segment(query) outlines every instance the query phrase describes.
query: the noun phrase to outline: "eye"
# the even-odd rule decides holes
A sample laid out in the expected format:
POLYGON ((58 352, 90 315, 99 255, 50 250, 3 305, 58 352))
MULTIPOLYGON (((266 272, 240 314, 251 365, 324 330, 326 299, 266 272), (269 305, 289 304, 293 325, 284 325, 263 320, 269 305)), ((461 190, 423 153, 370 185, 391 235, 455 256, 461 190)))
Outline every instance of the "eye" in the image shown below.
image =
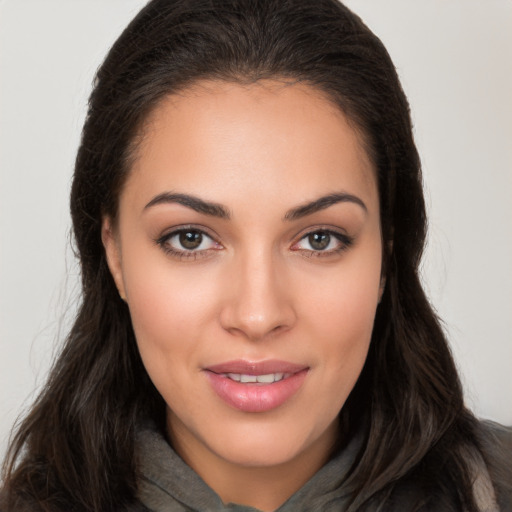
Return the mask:
POLYGON ((163 248, 168 253, 182 258, 187 258, 191 257, 195 258, 206 251, 219 249, 223 247, 206 233, 200 229, 192 228, 184 228, 170 232, 156 240, 157 244, 163 248))
POLYGON ((310 252, 317 255, 327 255, 340 252, 348 248, 353 243, 353 239, 347 235, 329 230, 317 230, 308 233, 292 246, 292 250, 310 252))
POLYGON ((199 249, 203 245, 206 238, 201 232, 195 231, 182 231, 172 237, 169 243, 178 243, 181 248, 188 250, 192 250, 199 249))

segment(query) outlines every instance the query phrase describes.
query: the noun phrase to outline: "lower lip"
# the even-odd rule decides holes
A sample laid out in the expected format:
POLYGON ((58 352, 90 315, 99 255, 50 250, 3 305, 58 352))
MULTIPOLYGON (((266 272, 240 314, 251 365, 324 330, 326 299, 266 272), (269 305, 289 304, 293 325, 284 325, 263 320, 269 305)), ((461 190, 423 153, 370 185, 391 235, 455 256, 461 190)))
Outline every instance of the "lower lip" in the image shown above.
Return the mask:
POLYGON ((231 406, 243 412, 252 412, 252 413, 269 411, 282 405, 290 399, 299 389, 302 385, 306 377, 308 370, 304 369, 280 381, 269 384, 245 383, 240 383, 222 375, 207 371, 206 374, 213 389, 221 399, 231 406))

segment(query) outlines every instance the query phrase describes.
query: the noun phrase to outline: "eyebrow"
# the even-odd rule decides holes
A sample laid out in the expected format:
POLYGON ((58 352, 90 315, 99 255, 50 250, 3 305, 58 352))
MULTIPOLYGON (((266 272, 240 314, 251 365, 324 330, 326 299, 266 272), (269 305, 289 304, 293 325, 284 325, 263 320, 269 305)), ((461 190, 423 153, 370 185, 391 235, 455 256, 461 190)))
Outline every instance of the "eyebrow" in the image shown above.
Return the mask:
POLYGON ((230 219, 230 212, 224 207, 216 203, 206 201, 195 196, 187 194, 173 193, 166 192, 158 195, 151 200, 143 209, 146 210, 157 205, 164 204, 177 203, 192 209, 200 213, 219 218, 226 219, 230 219))
POLYGON ((296 220, 327 208, 338 203, 350 202, 359 206, 366 212, 368 211, 364 202, 358 197, 347 193, 342 192, 326 195, 315 200, 299 206, 290 210, 286 213, 284 218, 287 220, 296 220))
MULTIPOLYGON (((165 204, 177 203, 192 209, 203 214, 224 219, 230 219, 230 213, 225 207, 217 203, 209 202, 192 195, 179 193, 164 192, 154 197, 144 208, 144 211, 156 205, 165 204)), ((358 197, 347 193, 341 192, 327 195, 287 211, 283 219, 291 221, 299 219, 325 209, 331 206, 339 203, 348 202, 358 205, 367 213, 367 208, 364 202, 358 197)))

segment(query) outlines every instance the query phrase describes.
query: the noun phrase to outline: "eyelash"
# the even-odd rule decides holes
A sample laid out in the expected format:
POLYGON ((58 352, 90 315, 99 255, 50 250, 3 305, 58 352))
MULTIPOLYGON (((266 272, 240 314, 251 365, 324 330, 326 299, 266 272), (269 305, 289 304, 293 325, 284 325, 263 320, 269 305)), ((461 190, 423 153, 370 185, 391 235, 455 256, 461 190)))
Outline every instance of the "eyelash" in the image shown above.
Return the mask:
POLYGON ((297 242, 292 245, 292 250, 299 252, 306 257, 327 257, 339 254, 350 248, 354 242, 354 238, 344 233, 332 229, 319 227, 305 233, 297 242), (321 250, 294 248, 303 241, 314 235, 318 235, 319 234, 324 235, 328 237, 328 243, 327 248, 333 241, 333 239, 337 241, 338 246, 334 248, 321 250))
POLYGON ((180 260, 195 260, 201 257, 205 257, 213 250, 219 250, 223 248, 216 240, 203 229, 192 226, 185 226, 165 234, 155 240, 156 244, 161 247, 163 251, 171 256, 180 260), (195 250, 179 249, 172 247, 170 243, 172 239, 181 235, 186 235, 189 234, 201 235, 202 239, 199 246, 203 244, 205 236, 216 247, 210 247, 206 249, 195 250))
MULTIPOLYGON (((155 242, 165 253, 180 260, 196 260, 200 258, 208 256, 214 250, 222 250, 222 245, 203 229, 192 226, 185 226, 165 234, 156 239, 155 242), (186 234, 192 234, 201 236, 199 247, 204 243, 205 236, 213 246, 203 249, 188 249, 184 248, 180 249, 175 248, 170 245, 172 239, 186 234)), ((349 248, 353 245, 354 239, 348 235, 334 230, 320 227, 309 231, 302 235, 299 240, 292 245, 291 250, 302 253, 306 257, 326 257, 341 253, 349 248), (303 241, 309 237, 320 234, 328 237, 328 242, 327 247, 331 245, 333 237, 338 243, 337 247, 329 249, 307 249, 296 247, 303 241)), ((182 241, 177 242, 182 245, 182 241)))

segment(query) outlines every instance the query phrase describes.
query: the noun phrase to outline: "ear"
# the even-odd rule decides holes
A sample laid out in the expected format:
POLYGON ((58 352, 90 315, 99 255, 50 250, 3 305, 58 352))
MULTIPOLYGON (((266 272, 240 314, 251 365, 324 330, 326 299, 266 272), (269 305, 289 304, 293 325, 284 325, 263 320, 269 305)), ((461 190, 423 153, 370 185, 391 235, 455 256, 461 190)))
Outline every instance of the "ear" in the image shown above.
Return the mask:
POLYGON ((101 236, 106 255, 107 263, 110 271, 122 300, 126 301, 126 297, 121 262, 121 253, 118 240, 113 229, 112 221, 110 217, 104 217, 102 223, 101 236))

